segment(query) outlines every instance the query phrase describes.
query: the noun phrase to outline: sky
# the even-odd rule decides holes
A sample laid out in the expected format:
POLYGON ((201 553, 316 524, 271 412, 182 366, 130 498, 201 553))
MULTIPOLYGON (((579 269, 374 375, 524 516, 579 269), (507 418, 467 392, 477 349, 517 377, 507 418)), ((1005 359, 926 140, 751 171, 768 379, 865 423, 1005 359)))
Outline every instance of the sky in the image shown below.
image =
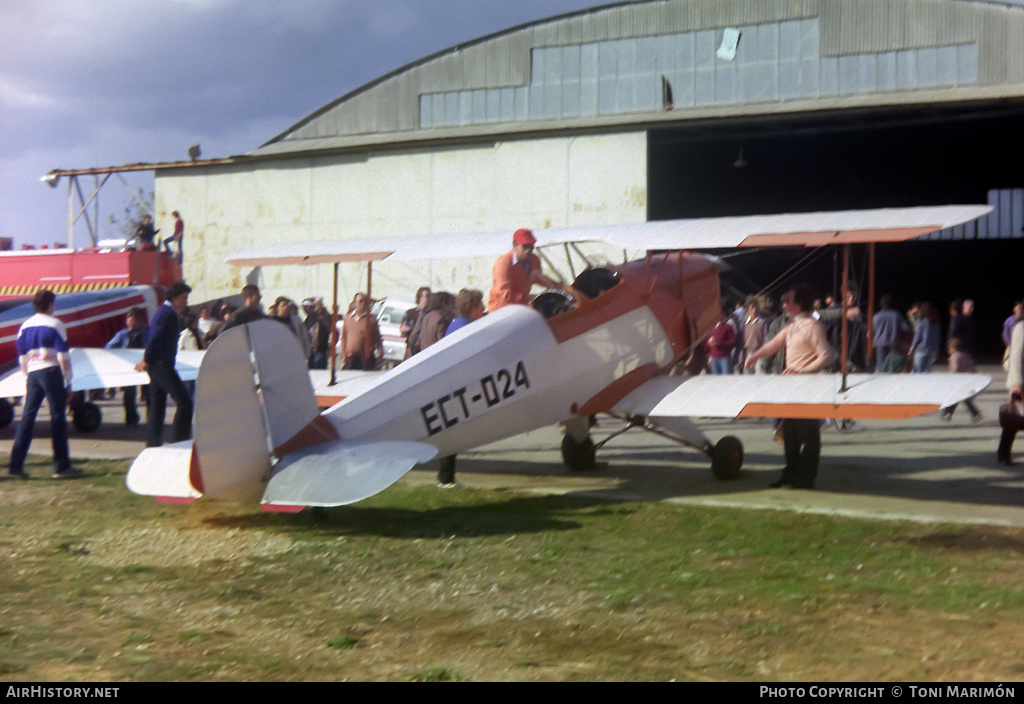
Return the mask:
MULTIPOLYGON (((448 47, 520 24, 611 2, 607 0, 73 0, 0 0, 0 237, 14 237, 14 245, 67 242, 68 192, 66 180, 51 190, 39 179, 50 170, 185 160, 189 145, 201 144, 202 158, 225 157, 250 152, 325 104, 393 70, 448 47)), ((112 176, 100 193, 101 238, 120 236, 109 216, 123 217, 134 189, 152 190, 151 171, 141 175, 112 176)), ((89 237, 83 222, 75 226, 75 247, 89 246, 89 237)), ((92 193, 91 177, 80 179, 86 198, 92 193)))
MULTIPOLYGON (((325 104, 393 70, 448 47, 520 24, 611 2, 595 0, 0 0, 0 237, 14 237, 15 244, 67 242, 68 197, 66 180, 51 190, 39 179, 54 168, 68 169, 187 159, 188 146, 200 144, 203 158, 225 157, 250 152, 325 104)), ((123 218, 133 189, 153 190, 151 171, 139 176, 112 177, 100 193, 101 237, 118 237, 118 228, 107 221, 111 215, 123 218)), ((75 246, 89 245, 87 231, 82 223, 75 226, 75 246)))

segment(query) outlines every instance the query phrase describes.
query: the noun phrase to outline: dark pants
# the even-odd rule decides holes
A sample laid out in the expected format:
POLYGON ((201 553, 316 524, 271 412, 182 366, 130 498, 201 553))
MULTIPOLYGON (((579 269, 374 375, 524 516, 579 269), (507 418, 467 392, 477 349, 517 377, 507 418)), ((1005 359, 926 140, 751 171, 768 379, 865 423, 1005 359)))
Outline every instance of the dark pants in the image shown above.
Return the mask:
POLYGON ((11 453, 9 469, 10 474, 19 474, 23 472, 24 461, 31 443, 37 414, 45 397, 48 402, 51 418, 51 433, 54 468, 54 472, 66 472, 70 467, 66 415, 67 393, 62 372, 57 366, 30 373, 27 378, 25 402, 21 421, 17 430, 11 453))
POLYGON ((125 424, 131 426, 139 425, 140 417, 137 408, 137 397, 138 395, 136 386, 122 387, 123 397, 123 405, 125 413, 125 424))
POLYGON ((997 449, 997 456, 1000 461, 1007 464, 1011 462, 1011 453, 1016 435, 1020 430, 1024 429, 1024 419, 1019 415, 1010 407, 1005 406, 1000 409, 999 416, 999 420, 1002 430, 999 445, 997 449))
POLYGON ((149 401, 147 447, 158 447, 162 445, 163 428, 166 412, 167 398, 169 394, 177 404, 173 423, 174 441, 177 442, 190 439, 192 435, 191 430, 193 411, 193 402, 184 384, 173 367, 164 362, 155 362, 149 366, 148 372, 151 382, 149 386, 149 401))
POLYGON ((819 420, 794 419, 782 419, 782 430, 786 465, 783 471, 782 482, 797 488, 813 488, 819 465, 821 444, 820 437, 820 424, 819 420))
POLYGON ((356 354, 345 357, 343 365, 343 369, 348 370, 361 370, 372 371, 376 369, 376 360, 373 355, 367 358, 360 354, 356 354))
POLYGON ((440 462, 438 476, 438 483, 446 485, 455 484, 456 455, 441 457, 440 462))
POLYGON ((313 352, 309 358, 309 369, 320 370, 328 369, 328 362, 326 352, 313 352))
POLYGON ((1009 461, 1011 456, 1012 448, 1018 428, 1003 428, 1001 433, 1000 440, 997 450, 997 456, 1001 459, 1009 461))
POLYGON ((892 345, 879 345, 875 347, 876 361, 875 373, 882 373, 884 369, 885 360, 892 348, 892 345))
POLYGON ((176 241, 178 245, 178 249, 177 260, 180 266, 183 262, 183 239, 169 239, 164 241, 165 250, 168 255, 173 256, 173 252, 171 244, 176 241))

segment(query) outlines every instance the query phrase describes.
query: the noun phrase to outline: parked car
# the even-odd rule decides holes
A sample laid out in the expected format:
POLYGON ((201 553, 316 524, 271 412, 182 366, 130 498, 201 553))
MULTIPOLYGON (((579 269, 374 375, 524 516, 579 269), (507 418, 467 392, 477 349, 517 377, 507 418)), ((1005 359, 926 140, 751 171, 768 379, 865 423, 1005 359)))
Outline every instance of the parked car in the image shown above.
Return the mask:
POLYGON ((382 336, 384 349, 384 368, 391 368, 403 360, 405 352, 406 340, 400 331, 401 322, 407 310, 415 307, 415 303, 391 299, 381 299, 376 302, 370 311, 377 319, 379 328, 382 336))

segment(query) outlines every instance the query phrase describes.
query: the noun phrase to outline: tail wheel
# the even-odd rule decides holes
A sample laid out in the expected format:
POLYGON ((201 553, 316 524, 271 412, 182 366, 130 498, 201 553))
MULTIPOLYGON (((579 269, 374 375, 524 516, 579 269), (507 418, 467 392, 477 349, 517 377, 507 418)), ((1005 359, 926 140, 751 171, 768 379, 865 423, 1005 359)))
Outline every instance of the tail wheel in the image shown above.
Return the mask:
POLYGON ((8 399, 5 398, 0 400, 0 428, 7 427, 13 421, 14 415, 14 407, 8 399))
POLYGON ((596 453, 593 441, 589 436, 582 442, 575 441, 567 432, 563 437, 561 448, 563 462, 572 472, 587 472, 594 470, 596 453))
POLYGON ((77 430, 84 433, 91 433, 96 431, 100 427, 102 420, 102 414, 98 405, 90 402, 84 402, 75 405, 72 409, 72 423, 77 430))
POLYGON ((744 455, 742 443, 739 439, 733 436, 725 436, 718 441, 712 452, 712 471, 715 478, 719 480, 732 480, 739 477, 744 455))

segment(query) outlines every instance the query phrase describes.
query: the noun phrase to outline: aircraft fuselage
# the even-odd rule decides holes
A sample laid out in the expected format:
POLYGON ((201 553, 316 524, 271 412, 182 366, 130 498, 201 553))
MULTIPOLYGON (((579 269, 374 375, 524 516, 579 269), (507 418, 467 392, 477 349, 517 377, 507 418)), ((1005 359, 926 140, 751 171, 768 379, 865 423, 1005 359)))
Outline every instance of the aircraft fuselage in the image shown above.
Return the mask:
POLYGON ((506 306, 444 339, 394 369, 370 391, 346 399, 324 413, 344 440, 374 441, 409 440, 433 444, 442 457, 562 421, 608 411, 620 399, 645 381, 673 366, 720 316, 718 278, 710 261, 698 255, 675 253, 617 267, 618 284, 593 298, 579 301, 575 308, 549 318, 527 306, 506 306))

